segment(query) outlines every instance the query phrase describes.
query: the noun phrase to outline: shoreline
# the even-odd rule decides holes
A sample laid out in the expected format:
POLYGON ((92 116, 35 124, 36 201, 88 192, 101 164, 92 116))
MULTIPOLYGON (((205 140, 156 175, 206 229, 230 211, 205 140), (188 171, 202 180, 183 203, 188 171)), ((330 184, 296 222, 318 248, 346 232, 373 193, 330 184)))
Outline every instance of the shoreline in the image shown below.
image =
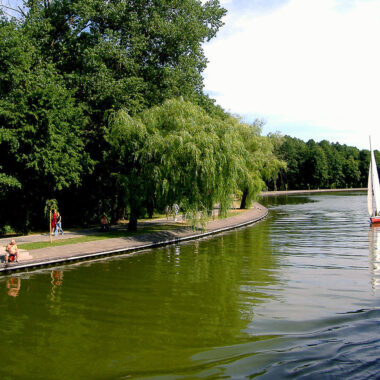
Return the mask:
POLYGON ((185 227, 175 231, 165 230, 158 232, 144 234, 131 237, 113 238, 74 244, 36 249, 28 252, 28 259, 21 260, 17 263, 0 267, 0 275, 5 275, 13 272, 35 270, 44 267, 64 264, 110 256, 121 255, 132 255, 139 251, 167 245, 175 244, 186 241, 199 239, 231 230, 254 224, 265 218, 269 210, 255 201, 252 208, 238 214, 222 219, 213 220, 208 222, 205 231, 197 230, 185 227))

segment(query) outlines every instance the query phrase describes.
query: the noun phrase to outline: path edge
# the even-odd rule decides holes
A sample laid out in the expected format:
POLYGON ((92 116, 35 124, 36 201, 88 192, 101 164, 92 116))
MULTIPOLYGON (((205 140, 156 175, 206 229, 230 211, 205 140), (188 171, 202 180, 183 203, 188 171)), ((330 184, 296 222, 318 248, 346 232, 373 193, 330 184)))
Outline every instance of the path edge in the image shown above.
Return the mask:
POLYGON ((152 242, 145 244, 111 250, 102 251, 65 257, 59 257, 51 259, 46 259, 29 263, 14 265, 0 268, 0 276, 15 272, 25 272, 38 270, 39 268, 73 263, 80 261, 88 261, 92 259, 97 259, 110 256, 123 255, 132 255, 139 251, 175 244, 192 240, 200 239, 232 230, 237 229, 256 224, 266 218, 268 214, 268 209, 261 205, 260 205, 262 212, 260 215, 250 220, 207 231, 199 232, 186 236, 177 237, 170 239, 152 242))

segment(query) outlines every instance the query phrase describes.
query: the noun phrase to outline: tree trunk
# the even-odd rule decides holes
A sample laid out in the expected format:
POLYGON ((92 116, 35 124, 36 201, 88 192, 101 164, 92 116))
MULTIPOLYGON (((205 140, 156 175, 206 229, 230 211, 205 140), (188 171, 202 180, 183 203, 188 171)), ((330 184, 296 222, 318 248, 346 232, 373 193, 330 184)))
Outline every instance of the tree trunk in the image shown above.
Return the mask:
POLYGON ((138 212, 137 208, 131 205, 129 221, 128 226, 128 231, 137 231, 137 226, 138 212))
POLYGON ((154 208, 154 199, 149 199, 147 202, 147 210, 149 219, 152 219, 153 218, 154 208))
POLYGON ((111 224, 116 224, 116 223, 118 219, 118 199, 117 195, 115 195, 112 200, 111 218, 111 224))
POLYGON ((246 208, 246 204, 248 193, 248 189, 245 189, 243 192, 242 198, 241 200, 240 209, 244 209, 246 208))

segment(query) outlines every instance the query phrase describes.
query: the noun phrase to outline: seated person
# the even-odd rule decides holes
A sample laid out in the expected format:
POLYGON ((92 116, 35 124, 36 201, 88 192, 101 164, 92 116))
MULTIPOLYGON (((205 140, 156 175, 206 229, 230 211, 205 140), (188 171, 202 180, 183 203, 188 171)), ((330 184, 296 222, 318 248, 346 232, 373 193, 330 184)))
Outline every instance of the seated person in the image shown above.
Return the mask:
POLYGON ((6 250, 5 259, 5 263, 9 262, 10 261, 14 261, 18 262, 18 248, 16 244, 14 239, 13 239, 10 241, 12 242, 7 245, 6 250))
POLYGON ((107 218, 105 214, 104 213, 100 221, 101 225, 101 230, 103 230, 104 231, 109 229, 109 224, 107 218))

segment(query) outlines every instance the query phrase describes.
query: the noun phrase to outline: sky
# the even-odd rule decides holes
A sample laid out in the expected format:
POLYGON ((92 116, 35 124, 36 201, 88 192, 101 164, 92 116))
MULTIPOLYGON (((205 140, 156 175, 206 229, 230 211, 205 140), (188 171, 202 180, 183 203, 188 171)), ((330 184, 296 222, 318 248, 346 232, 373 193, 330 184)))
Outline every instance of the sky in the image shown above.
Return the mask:
POLYGON ((203 47, 209 62, 204 74, 205 91, 220 105, 229 112, 240 116, 249 123, 258 118, 264 120, 263 134, 278 132, 305 140, 313 139, 317 141, 325 140, 355 146, 361 149, 369 149, 369 135, 371 135, 373 148, 380 149, 380 51, 379 47, 380 25, 380 0, 220 0, 221 4, 228 12, 224 19, 225 24, 216 37, 203 47))
MULTIPOLYGON (((380 0, 220 0, 221 5, 228 11, 224 19, 225 24, 214 39, 203 46, 209 62, 204 74, 205 91, 223 108, 251 123, 257 118, 264 120, 263 134, 278 132, 305 140, 313 139, 317 141, 326 140, 368 149, 371 134, 373 147, 380 150, 380 51, 379 47, 380 25, 380 0)), ((14 6, 21 4, 22 0, 0 0, 1 4, 14 6)))

